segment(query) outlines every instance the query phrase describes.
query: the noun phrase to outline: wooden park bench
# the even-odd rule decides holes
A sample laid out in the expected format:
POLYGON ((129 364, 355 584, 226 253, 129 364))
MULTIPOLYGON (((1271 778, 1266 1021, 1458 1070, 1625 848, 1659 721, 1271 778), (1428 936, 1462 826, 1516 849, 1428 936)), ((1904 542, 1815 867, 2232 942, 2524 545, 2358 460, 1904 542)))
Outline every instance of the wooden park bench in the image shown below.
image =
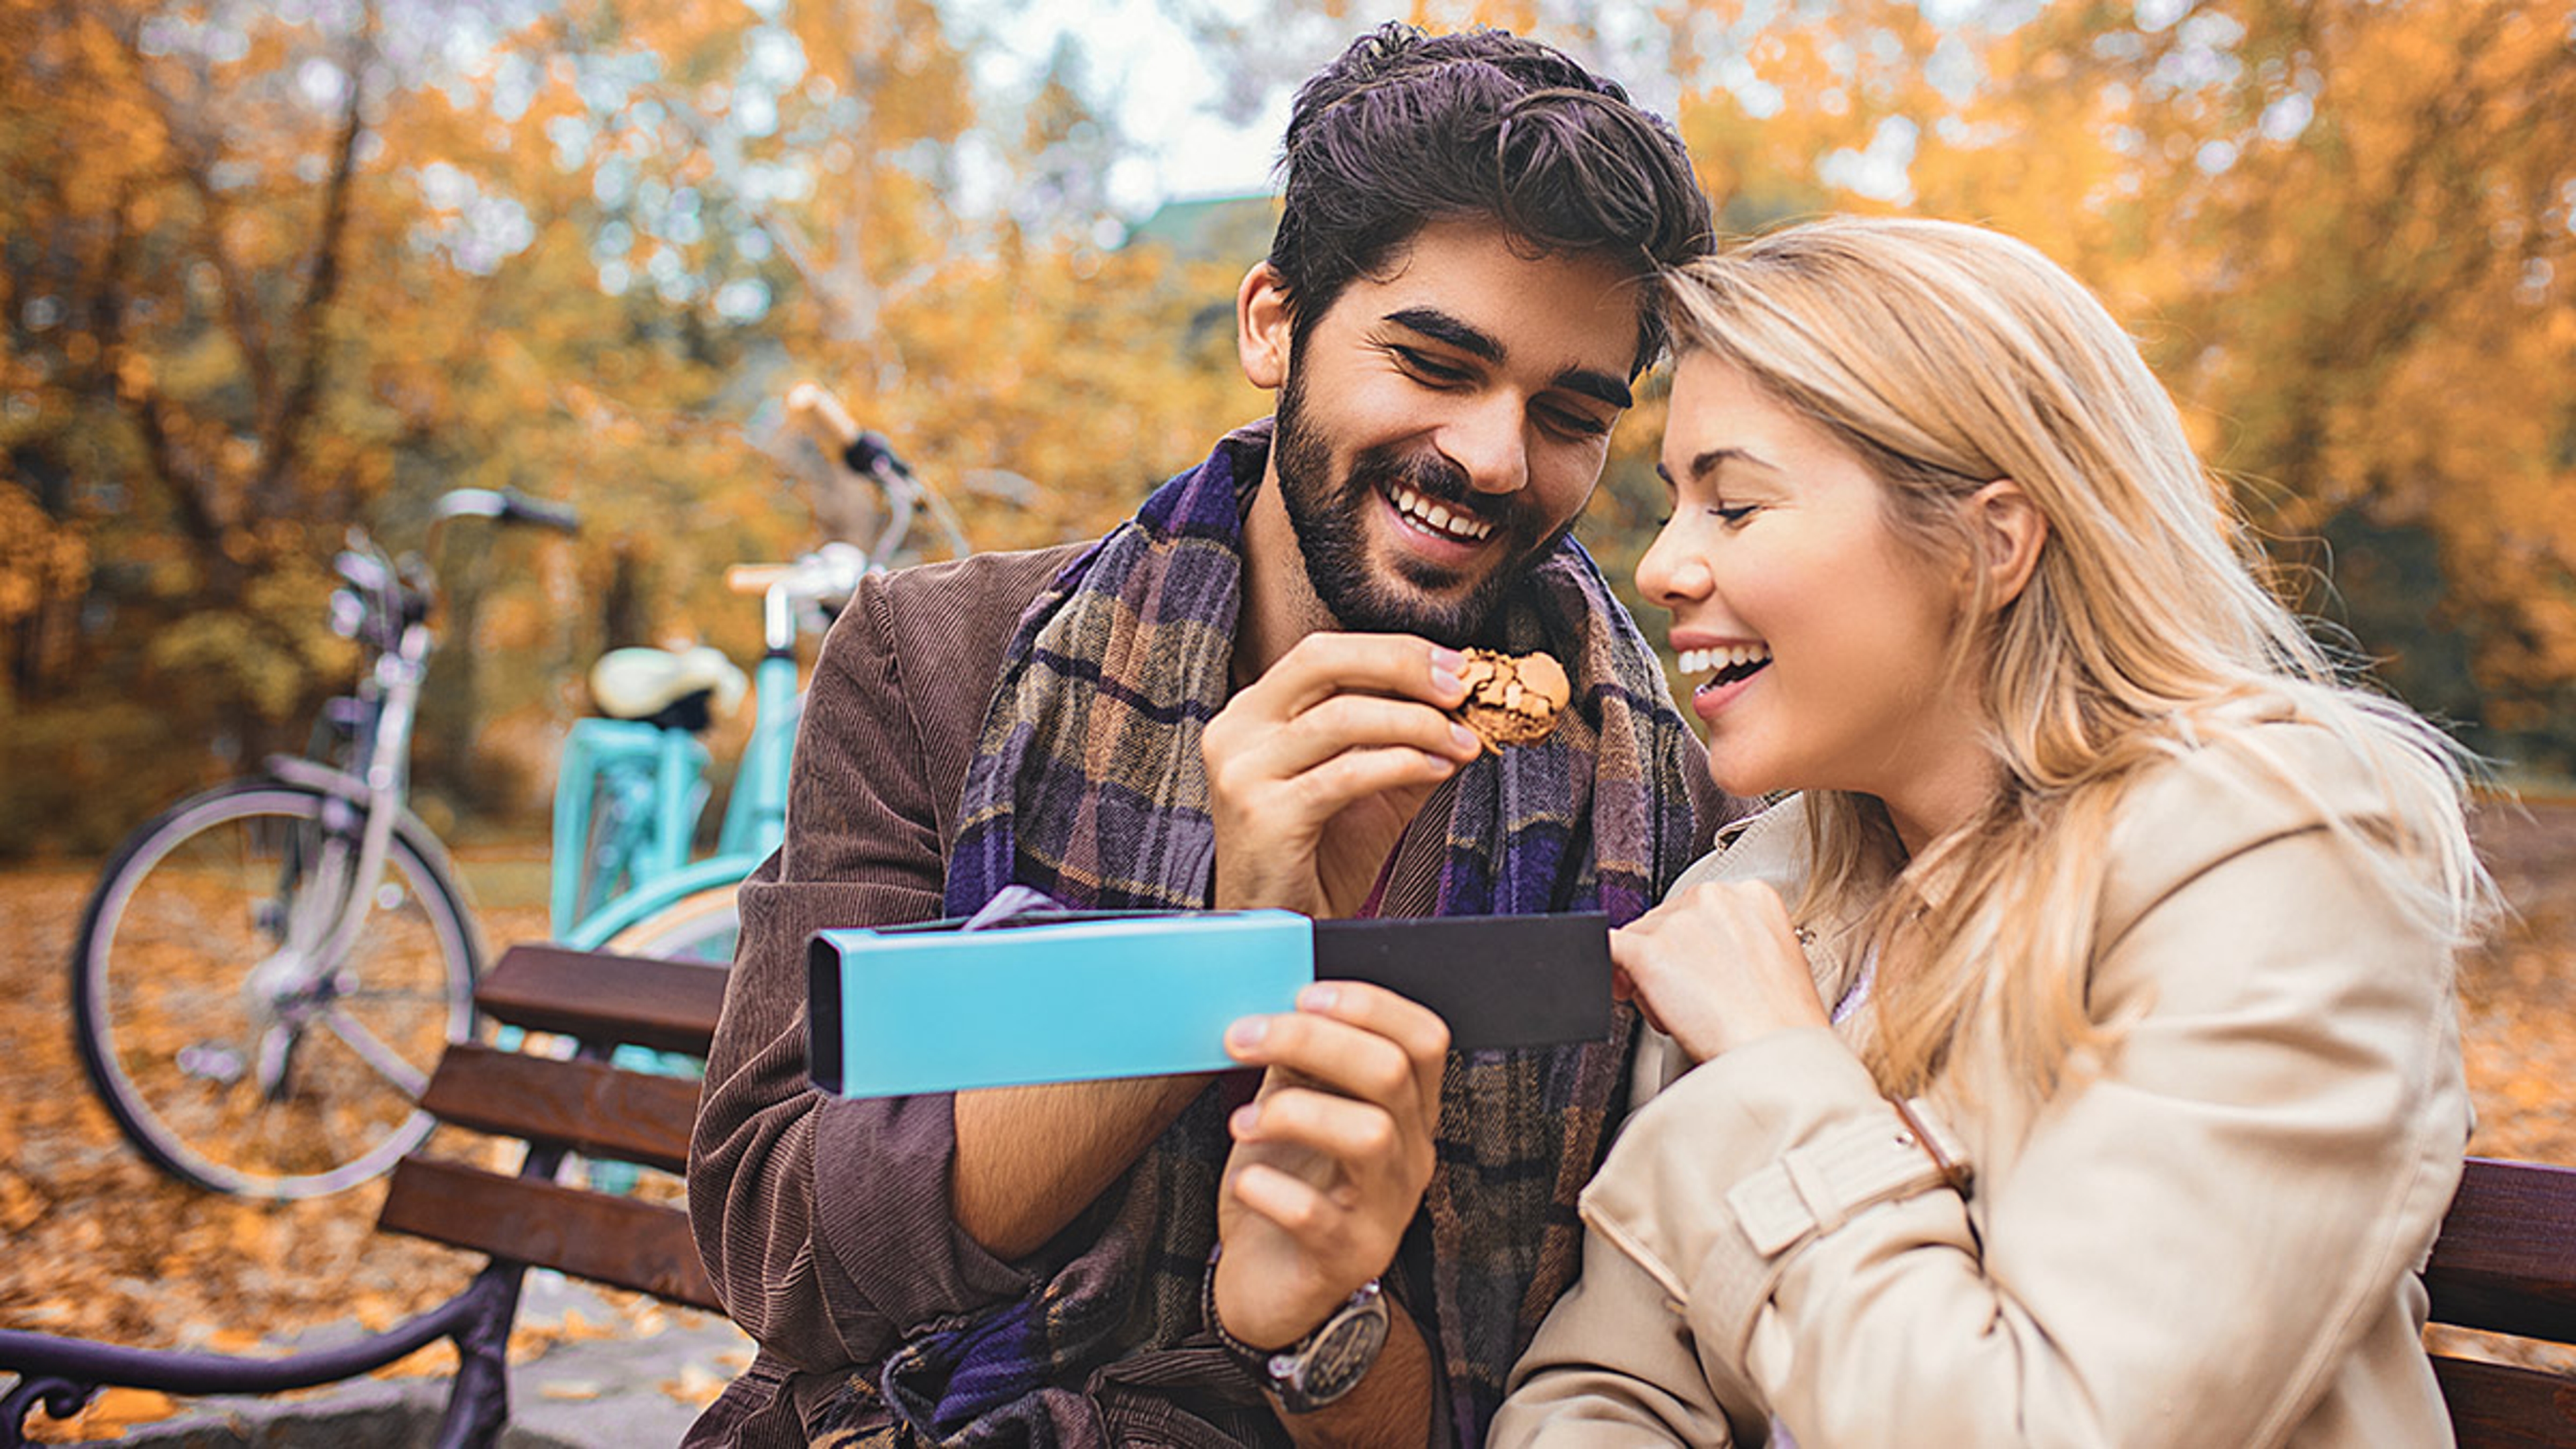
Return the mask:
MULTIPOLYGON (((20 1377, 0 1402, 0 1449, 22 1446, 24 1419, 40 1404, 57 1419, 71 1416, 103 1385, 125 1385, 188 1395, 276 1393, 356 1377, 443 1338, 454 1340, 460 1359, 436 1442, 443 1447, 492 1443, 508 1416, 506 1346, 525 1269, 537 1266, 721 1312, 695 1251, 683 1210, 552 1181, 567 1153, 681 1171, 698 1091, 694 1080, 622 1070, 605 1059, 622 1042, 703 1058, 717 1018, 724 975, 706 967, 525 946, 510 950, 477 988, 480 1009, 500 1022, 579 1041, 571 1060, 471 1043, 450 1047, 423 1100, 443 1121, 528 1142, 527 1163, 515 1177, 417 1155, 397 1167, 378 1226, 487 1254, 489 1263, 459 1296, 387 1332, 342 1348, 268 1359, 138 1349, 0 1330, 0 1370, 20 1377)), ((2576 1344, 2576 1169, 2471 1158, 2426 1272, 2433 1322, 2556 1344, 2576 1344)), ((2576 1376, 2445 1355, 2434 1361, 2462 1449, 2576 1446, 2576 1376)))
POLYGON ((704 1058, 717 1020, 725 973, 705 966, 521 945, 508 951, 477 986, 479 1010, 497 1022, 578 1042, 570 1058, 466 1042, 448 1048, 422 1100, 441 1121, 528 1144, 523 1167, 514 1176, 416 1153, 396 1166, 377 1226, 481 1253, 490 1260, 457 1297, 381 1334, 339 1348, 268 1358, 139 1349, 16 1331, 0 1331, 0 1372, 19 1376, 0 1402, 0 1449, 22 1446, 27 1418, 40 1404, 56 1420, 73 1416, 101 1387, 116 1385, 194 1396, 274 1393, 355 1378, 444 1338, 453 1341, 460 1357, 435 1442, 443 1448, 494 1443, 508 1417, 507 1344, 527 1268, 542 1267, 705 1310, 722 1311, 699 1261, 683 1209, 554 1181, 568 1154, 682 1172, 697 1099, 696 1079, 624 1070, 607 1059, 621 1043, 704 1058))
MULTIPOLYGON (((2576 1169, 2471 1157, 2432 1253, 2425 1277, 2435 1323, 2561 1345, 2576 1343, 2576 1169)), ((2576 1445, 2576 1376, 2439 1354, 2434 1362, 2461 1449, 2516 1449, 2576 1445)))

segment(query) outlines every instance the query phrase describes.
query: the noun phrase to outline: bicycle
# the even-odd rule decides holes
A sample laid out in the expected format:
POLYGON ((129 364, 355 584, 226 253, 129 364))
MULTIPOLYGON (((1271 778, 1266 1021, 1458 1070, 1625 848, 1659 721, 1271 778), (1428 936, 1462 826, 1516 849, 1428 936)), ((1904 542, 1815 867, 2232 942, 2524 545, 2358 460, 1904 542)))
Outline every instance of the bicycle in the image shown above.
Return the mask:
MULTIPOLYGON (((88 1077, 122 1133, 156 1167, 200 1188, 254 1197, 303 1199, 377 1177, 427 1135, 434 1122, 414 1104, 440 1051, 473 1030, 471 994, 484 957, 478 927, 443 845, 407 807, 413 724, 434 635, 435 580, 418 555, 395 559, 356 527, 334 565, 342 584, 330 596, 330 626, 368 653, 356 692, 326 705, 307 755, 270 757, 263 774, 222 784, 175 805, 128 837, 106 864, 83 913, 70 964, 76 1044, 88 1077)), ((575 531, 575 513, 510 491, 459 489, 438 499, 430 533, 457 516, 575 531)))
POLYGON ((835 540, 788 565, 738 565, 726 573, 732 591, 762 597, 764 653, 752 680, 755 716, 712 856, 690 861, 691 843, 709 791, 703 776, 710 756, 695 737, 741 688, 739 671, 712 650, 621 650, 604 657, 592 672, 592 693, 605 715, 576 722, 557 779, 550 903, 554 936, 574 947, 729 965, 739 928, 734 890, 784 839, 788 767, 803 703, 797 680, 797 638, 825 630, 864 575, 895 559, 926 514, 956 557, 969 551, 957 517, 878 434, 860 429, 832 395, 807 382, 788 394, 787 417, 856 483, 884 502, 884 518, 868 550, 835 540))

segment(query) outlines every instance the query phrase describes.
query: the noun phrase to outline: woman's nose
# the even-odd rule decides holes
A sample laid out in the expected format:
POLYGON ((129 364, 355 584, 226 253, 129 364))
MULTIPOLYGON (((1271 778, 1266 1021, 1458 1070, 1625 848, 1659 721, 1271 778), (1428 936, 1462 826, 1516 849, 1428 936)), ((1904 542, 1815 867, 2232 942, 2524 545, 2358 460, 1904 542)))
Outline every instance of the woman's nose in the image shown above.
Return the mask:
POLYGON ((1636 583, 1642 597, 1671 609, 1676 603, 1707 597, 1713 586, 1713 576, 1704 559, 1677 536, 1676 524, 1666 523, 1637 565, 1636 583))

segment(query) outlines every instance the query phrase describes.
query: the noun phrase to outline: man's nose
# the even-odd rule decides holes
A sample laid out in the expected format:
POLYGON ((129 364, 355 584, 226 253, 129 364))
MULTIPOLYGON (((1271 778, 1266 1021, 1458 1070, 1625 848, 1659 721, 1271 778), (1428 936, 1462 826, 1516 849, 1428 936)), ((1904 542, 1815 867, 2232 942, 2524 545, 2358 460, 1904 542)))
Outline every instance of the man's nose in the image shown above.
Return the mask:
POLYGON ((1529 483, 1525 420, 1516 400, 1497 394, 1475 400, 1441 430, 1440 450, 1466 473, 1471 486, 1479 493, 1500 495, 1517 492, 1529 483))

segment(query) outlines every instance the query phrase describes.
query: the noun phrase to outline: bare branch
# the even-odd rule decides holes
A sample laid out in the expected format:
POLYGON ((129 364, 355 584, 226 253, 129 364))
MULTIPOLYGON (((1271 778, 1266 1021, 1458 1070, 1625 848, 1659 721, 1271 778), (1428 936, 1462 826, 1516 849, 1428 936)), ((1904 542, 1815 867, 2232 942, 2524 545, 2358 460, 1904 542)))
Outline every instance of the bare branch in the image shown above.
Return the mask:
POLYGON ((364 132, 366 54, 374 41, 378 14, 371 3, 357 35, 352 38, 347 95, 323 200, 313 258, 304 294, 297 304, 290 330, 299 348, 295 376, 282 398, 265 442, 260 492, 273 491, 299 457, 305 433, 317 409, 331 359, 327 323, 344 275, 342 254, 347 236, 359 144, 364 132))

